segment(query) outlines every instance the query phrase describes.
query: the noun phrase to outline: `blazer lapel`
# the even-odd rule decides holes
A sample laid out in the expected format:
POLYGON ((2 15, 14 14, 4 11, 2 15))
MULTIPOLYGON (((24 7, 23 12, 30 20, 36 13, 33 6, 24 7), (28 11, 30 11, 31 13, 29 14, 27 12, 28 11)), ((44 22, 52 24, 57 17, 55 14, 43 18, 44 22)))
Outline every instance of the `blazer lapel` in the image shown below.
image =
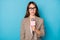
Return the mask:
POLYGON ((27 18, 28 25, 29 37, 32 38, 33 34, 31 34, 30 27, 30 17, 27 18))

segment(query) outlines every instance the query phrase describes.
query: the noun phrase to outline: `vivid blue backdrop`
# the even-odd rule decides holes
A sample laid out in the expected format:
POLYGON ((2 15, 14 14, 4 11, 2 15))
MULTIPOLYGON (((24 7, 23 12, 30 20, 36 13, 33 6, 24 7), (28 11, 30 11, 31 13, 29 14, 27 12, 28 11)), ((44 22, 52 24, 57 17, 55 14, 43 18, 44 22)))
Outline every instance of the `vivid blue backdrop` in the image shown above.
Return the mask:
POLYGON ((45 36, 41 39, 44 40, 60 40, 60 0, 0 0, 0 40, 20 40, 20 32, 21 22, 24 17, 24 16, 26 12, 26 8, 29 1, 33 1, 36 2, 37 6, 38 4, 39 11, 41 18, 45 19, 44 20, 44 23, 45 27, 44 25, 45 31, 45 36))

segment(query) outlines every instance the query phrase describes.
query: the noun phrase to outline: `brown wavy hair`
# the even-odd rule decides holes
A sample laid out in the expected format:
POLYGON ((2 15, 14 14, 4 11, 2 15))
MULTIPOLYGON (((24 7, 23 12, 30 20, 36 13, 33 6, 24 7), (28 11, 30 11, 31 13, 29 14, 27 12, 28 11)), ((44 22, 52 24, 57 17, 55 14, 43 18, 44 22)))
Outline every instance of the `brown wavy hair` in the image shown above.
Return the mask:
POLYGON ((29 5, 31 4, 35 5, 36 9, 36 11, 35 16, 40 17, 39 15, 38 8, 35 2, 31 1, 32 2, 29 2, 27 7, 26 14, 24 18, 26 18, 30 16, 29 9, 29 5))

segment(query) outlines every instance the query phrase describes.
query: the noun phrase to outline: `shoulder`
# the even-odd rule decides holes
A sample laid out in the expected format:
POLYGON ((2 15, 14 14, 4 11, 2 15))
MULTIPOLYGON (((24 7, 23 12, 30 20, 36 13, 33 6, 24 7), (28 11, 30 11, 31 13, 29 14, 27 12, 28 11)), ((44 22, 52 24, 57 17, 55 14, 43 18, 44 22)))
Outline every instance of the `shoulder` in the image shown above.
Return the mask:
POLYGON ((23 18, 22 21, 22 23, 26 22, 28 18, 23 18))
POLYGON ((44 19, 39 17, 37 17, 37 20, 43 23, 44 19))

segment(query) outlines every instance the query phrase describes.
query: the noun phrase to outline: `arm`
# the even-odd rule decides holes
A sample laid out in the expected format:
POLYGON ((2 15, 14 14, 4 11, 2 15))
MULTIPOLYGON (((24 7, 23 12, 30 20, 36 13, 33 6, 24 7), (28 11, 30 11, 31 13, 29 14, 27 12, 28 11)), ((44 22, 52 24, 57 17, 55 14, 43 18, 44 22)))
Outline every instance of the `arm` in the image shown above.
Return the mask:
POLYGON ((21 40, 25 40, 25 31, 24 26, 24 22, 22 22, 21 29, 21 35, 20 33, 21 37, 21 40))
POLYGON ((35 29, 35 33, 36 32, 38 37, 44 36, 44 24, 42 19, 41 29, 40 27, 38 31, 38 29, 35 29))

